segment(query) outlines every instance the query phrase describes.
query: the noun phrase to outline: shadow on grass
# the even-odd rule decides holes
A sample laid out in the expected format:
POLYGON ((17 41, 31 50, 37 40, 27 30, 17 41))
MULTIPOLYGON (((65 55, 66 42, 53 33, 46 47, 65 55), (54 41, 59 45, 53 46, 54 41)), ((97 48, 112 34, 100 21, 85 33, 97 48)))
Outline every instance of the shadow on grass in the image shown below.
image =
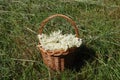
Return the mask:
POLYGON ((73 54, 67 56, 68 58, 66 58, 66 60, 65 60, 66 62, 74 63, 70 65, 65 65, 66 68, 71 70, 79 71, 82 68, 82 66, 84 66, 86 64, 86 60, 87 62, 92 62, 94 59, 95 58, 95 51, 92 48, 86 46, 86 45, 82 45, 81 47, 77 48, 77 50, 73 54), (71 58, 69 56, 71 56, 71 58), (71 60, 71 61, 68 60, 71 60), (69 59, 68 59, 69 58, 69 59), (72 60, 71 59, 72 59, 72 60), (72 60, 73 60, 73 61, 72 60), (72 62, 71 61, 72 61, 72 62))

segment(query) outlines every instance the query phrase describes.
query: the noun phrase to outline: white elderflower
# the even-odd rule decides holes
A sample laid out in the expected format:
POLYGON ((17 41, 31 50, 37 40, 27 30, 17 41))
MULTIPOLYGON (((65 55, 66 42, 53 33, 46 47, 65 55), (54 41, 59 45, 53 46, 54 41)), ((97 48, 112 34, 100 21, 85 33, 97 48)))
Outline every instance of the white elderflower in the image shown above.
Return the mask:
POLYGON ((62 32, 63 31, 58 30, 60 31, 56 31, 50 34, 49 36, 44 34, 40 35, 38 35, 38 37, 42 47, 46 50, 57 50, 62 49, 66 51, 68 48, 77 47, 79 47, 82 43, 82 39, 75 37, 76 36, 71 34, 67 34, 63 35, 62 32))

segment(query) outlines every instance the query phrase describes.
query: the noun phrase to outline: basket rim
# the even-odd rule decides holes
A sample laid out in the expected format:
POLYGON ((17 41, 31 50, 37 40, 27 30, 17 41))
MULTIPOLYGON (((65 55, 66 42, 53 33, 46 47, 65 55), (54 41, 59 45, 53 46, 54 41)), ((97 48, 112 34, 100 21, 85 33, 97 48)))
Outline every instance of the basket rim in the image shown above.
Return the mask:
POLYGON ((77 47, 73 47, 69 48, 66 50, 62 49, 56 50, 45 50, 40 44, 38 45, 37 46, 41 52, 42 51, 44 53, 46 53, 48 55, 55 56, 66 55, 70 53, 74 52, 77 47))

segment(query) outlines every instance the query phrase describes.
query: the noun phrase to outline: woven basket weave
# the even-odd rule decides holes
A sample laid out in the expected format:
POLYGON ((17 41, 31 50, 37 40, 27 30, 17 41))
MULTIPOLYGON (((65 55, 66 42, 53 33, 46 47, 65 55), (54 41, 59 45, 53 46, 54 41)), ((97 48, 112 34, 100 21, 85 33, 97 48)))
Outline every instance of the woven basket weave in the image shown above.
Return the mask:
MULTIPOLYGON (((42 55, 43 61, 46 65, 48 67, 52 69, 52 70, 59 71, 63 71, 65 68, 65 66, 70 66, 73 62, 74 57, 73 54, 74 56, 73 52, 75 51, 76 47, 69 48, 69 49, 65 51, 63 50, 53 50, 49 51, 51 50, 46 50, 40 46, 40 42, 38 45, 38 47, 42 55)), ((75 31, 76 35, 77 38, 79 34, 78 35, 78 30, 74 21, 70 18, 62 14, 56 14, 54 15, 53 15, 49 17, 42 21, 40 26, 39 33, 40 34, 42 34, 42 31, 47 22, 53 18, 57 17, 61 17, 65 19, 70 23, 71 23, 71 24, 73 27, 75 31)))

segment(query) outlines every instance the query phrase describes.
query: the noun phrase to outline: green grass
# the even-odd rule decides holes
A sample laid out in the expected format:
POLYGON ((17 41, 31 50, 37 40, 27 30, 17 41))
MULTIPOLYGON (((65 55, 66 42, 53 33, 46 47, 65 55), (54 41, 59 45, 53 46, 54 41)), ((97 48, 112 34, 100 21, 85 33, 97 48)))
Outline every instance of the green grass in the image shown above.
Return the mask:
MULTIPOLYGON (((89 2, 77 0, 70 0, 66 1, 62 0, 61 1, 51 0, 1 0, 0 3, 0 80, 120 80, 120 1, 118 0, 96 0, 89 2), (55 72, 51 71, 45 66, 43 62, 40 54, 36 47, 38 43, 37 35, 40 23, 43 20, 47 17, 51 15, 57 13, 64 14, 72 18, 77 24, 79 31, 80 36, 83 40, 83 44, 92 49, 95 53, 94 59, 92 61, 88 60, 86 60, 82 66, 78 71, 66 69, 64 72, 55 72), (99 2, 94 2, 97 1, 99 2)), ((57 18, 52 20, 48 23, 44 29, 44 33, 49 34, 51 31, 59 29, 63 30, 64 33, 74 33, 74 31, 69 23, 62 19, 57 18)))

